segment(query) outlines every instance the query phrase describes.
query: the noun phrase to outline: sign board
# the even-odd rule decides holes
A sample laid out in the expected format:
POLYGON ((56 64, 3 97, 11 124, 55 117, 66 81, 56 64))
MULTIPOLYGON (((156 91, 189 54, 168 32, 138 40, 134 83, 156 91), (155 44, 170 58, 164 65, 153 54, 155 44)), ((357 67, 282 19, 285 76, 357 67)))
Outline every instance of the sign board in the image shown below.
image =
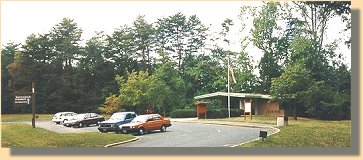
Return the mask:
POLYGON ((245 103, 245 112, 251 112, 251 103, 245 103))
POLYGON ((30 104, 30 102, 31 96, 15 96, 15 104, 30 104))

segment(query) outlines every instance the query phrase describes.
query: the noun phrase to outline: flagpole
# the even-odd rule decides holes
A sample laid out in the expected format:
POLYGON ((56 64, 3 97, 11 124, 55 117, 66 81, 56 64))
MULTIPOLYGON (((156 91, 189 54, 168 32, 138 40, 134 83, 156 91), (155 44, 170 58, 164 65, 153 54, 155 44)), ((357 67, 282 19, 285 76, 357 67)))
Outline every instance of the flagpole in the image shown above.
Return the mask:
POLYGON ((230 67, 229 69, 230 65, 230 54, 228 50, 228 64, 227 68, 228 82, 228 116, 230 119, 230 82, 229 71, 230 67))

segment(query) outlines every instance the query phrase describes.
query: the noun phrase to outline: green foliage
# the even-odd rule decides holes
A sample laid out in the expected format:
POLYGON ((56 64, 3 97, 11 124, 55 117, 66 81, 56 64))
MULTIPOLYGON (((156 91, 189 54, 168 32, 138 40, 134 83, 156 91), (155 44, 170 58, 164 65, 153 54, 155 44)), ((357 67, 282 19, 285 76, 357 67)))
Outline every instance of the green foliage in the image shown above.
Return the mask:
POLYGON ((119 97, 121 101, 123 106, 129 110, 133 110, 139 114, 145 113, 145 111, 146 107, 151 104, 150 103, 148 96, 148 91, 150 88, 151 81, 150 77, 147 72, 141 71, 138 72, 134 71, 130 73, 128 73, 127 81, 123 77, 117 76, 116 79, 117 82, 120 86, 119 97))
POLYGON ((116 112, 120 110, 121 108, 121 102, 119 97, 115 95, 110 95, 112 96, 106 97, 105 103, 98 108, 101 113, 106 114, 111 114, 116 112))
MULTIPOLYGON (((228 117, 228 109, 226 108, 222 108, 220 109, 207 109, 207 118, 224 118, 228 117)), ((240 109, 231 109, 230 112, 231 117, 240 117, 243 113, 244 112, 240 109)))
POLYGON ((184 61, 188 60, 193 53, 199 52, 203 46, 204 48, 206 37, 206 31, 207 29, 202 23, 197 16, 193 15, 189 17, 187 17, 183 14, 179 12, 174 15, 165 18, 159 19, 156 23, 156 39, 159 53, 161 53, 162 59, 164 61, 174 61, 175 58, 179 71, 184 69, 183 65, 184 61))
POLYGON ((293 115, 296 119, 297 113, 297 108, 299 107, 303 107, 302 104, 303 103, 306 92, 305 92, 309 87, 311 82, 312 82, 311 78, 310 73, 305 67, 304 65, 300 64, 296 64, 288 67, 285 71, 280 77, 272 79, 271 94, 273 98, 272 100, 278 102, 283 105, 286 109, 290 109, 293 113, 293 115))
POLYGON ((277 24, 278 14, 278 8, 279 2, 268 2, 263 6, 261 11, 259 12, 259 16, 255 17, 253 21, 253 25, 254 27, 251 32, 253 37, 252 40, 253 44, 264 52, 264 54, 259 63, 258 68, 259 66, 260 79, 261 87, 260 92, 267 93, 267 95, 270 91, 272 77, 273 78, 280 76, 282 68, 279 64, 280 61, 283 60, 282 55, 286 52, 286 48, 281 48, 282 45, 279 43, 283 43, 282 35, 276 35, 280 30, 277 24))
POLYGON ((175 109, 184 107, 186 105, 185 94, 186 96, 185 86, 184 82, 179 73, 176 69, 174 69, 172 64, 173 63, 169 62, 164 64, 159 68, 155 72, 151 79, 150 88, 147 94, 150 100, 153 105, 153 108, 157 111, 161 112, 165 115, 169 115, 170 112, 175 109))
MULTIPOLYGON (((65 17, 45 34, 32 34, 27 37, 24 44, 9 44, 2 49, 2 112, 21 113, 30 112, 29 107, 14 107, 14 96, 20 92, 29 92, 32 80, 36 83, 37 113, 52 113, 60 111, 88 112, 93 111, 97 112, 99 106, 105 112, 113 112, 120 104, 124 110, 133 110, 139 113, 144 113, 146 107, 152 107, 155 112, 170 115, 173 110, 182 108, 193 101, 193 97, 197 95, 227 90, 227 57, 229 57, 237 82, 231 84, 231 92, 271 93, 284 109, 293 110, 295 114, 323 119, 350 119, 350 88, 351 74, 349 66, 343 65, 341 55, 337 53, 338 41, 324 45, 323 39, 329 26, 327 22, 334 17, 342 17, 347 24, 347 30, 350 30, 350 2, 266 2, 260 7, 242 7, 240 16, 247 18, 250 22, 243 20, 242 28, 247 36, 240 37, 242 50, 238 53, 225 50, 221 45, 230 44, 230 32, 234 23, 239 23, 226 17, 220 33, 210 33, 196 15, 187 16, 182 13, 160 18, 154 23, 147 22, 145 16, 138 16, 130 26, 122 25, 109 35, 99 31, 84 44, 80 44, 82 31, 74 20, 65 17), (265 53, 258 62, 258 66, 251 60, 255 53, 249 53, 250 47, 257 47, 265 53), (252 22, 253 26, 249 31, 245 26, 252 22), (258 71, 260 76, 254 75, 258 71)), ((225 111, 221 112, 218 116, 225 116, 225 111)))
POLYGON ((197 116, 196 109, 176 109, 174 110, 170 113, 170 115, 171 117, 176 118, 188 118, 195 117, 197 116))

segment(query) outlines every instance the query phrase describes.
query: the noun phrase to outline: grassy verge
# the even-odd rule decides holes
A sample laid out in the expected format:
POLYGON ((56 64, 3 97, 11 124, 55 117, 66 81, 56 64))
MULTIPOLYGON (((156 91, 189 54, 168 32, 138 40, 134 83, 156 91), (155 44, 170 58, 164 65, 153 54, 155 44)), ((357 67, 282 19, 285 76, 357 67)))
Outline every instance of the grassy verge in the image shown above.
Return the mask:
MULTIPOLYGON (((260 140, 249 143, 239 146, 240 147, 351 147, 351 120, 339 121, 325 121, 306 118, 300 118, 296 121, 289 117, 289 125, 287 126, 280 127, 280 132, 268 137, 265 141, 260 140)), ((276 117, 262 116, 255 116, 252 121, 248 118, 245 122, 243 117, 234 118, 216 119, 212 120, 225 121, 232 121, 253 123, 276 124, 276 117)))
MULTIPOLYGON (((4 122, 18 122, 31 121, 32 117, 32 114, 2 114, 1 117, 1 121, 4 122)), ((35 121, 51 121, 54 114, 37 114, 35 115, 39 117, 35 119, 37 120, 35 121)), ((109 115, 104 115, 106 120, 111 116, 109 115)))
POLYGON ((1 127, 1 146, 6 148, 17 147, 102 147, 108 144, 114 143, 131 139, 135 137, 130 135, 106 133, 72 133, 62 134, 53 132, 40 128, 33 128, 29 125, 25 124, 5 124, 3 123, 1 127))
MULTIPOLYGON (((27 121, 31 121, 32 117, 32 114, 2 114, 1 117, 1 121, 4 122, 14 122, 27 121)), ((51 121, 53 116, 53 114, 37 114, 35 115, 39 117, 35 120, 38 121, 51 121)))

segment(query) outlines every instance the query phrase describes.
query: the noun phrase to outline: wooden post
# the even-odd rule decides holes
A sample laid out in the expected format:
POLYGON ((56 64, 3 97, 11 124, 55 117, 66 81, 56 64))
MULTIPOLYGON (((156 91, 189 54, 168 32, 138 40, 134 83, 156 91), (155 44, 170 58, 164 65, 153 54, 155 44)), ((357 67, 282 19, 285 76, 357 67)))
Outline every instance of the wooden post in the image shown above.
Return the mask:
POLYGON ((252 108, 253 108, 252 104, 252 100, 251 98, 249 102, 251 103, 251 105, 250 118, 252 122, 252 108))
POLYGON ((32 127, 35 128, 35 84, 36 83, 32 82, 32 127))

